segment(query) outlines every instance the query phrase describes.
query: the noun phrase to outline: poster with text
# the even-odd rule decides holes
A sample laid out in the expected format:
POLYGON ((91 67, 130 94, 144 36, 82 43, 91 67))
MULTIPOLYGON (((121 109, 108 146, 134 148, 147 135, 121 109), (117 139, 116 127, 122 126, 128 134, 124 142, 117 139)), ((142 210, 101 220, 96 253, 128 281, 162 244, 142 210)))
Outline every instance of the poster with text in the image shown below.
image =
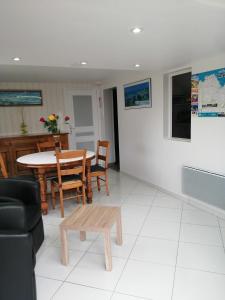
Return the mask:
POLYGON ((193 115, 197 115, 200 117, 225 117, 225 68, 221 68, 223 69, 219 69, 201 73, 192 75, 192 95, 191 99, 192 113, 193 115))

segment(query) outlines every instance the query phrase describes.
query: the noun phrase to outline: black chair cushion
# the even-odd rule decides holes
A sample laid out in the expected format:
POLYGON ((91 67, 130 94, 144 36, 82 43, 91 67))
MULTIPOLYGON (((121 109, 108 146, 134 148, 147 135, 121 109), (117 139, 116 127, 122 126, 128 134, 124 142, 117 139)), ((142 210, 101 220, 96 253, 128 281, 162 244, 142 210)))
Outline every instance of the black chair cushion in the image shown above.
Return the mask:
POLYGON ((99 172, 105 172, 105 168, 101 166, 96 164, 96 165, 91 166, 91 171, 92 173, 97 172, 101 171, 99 172))
MULTIPOLYGON (((82 180, 81 176, 79 175, 66 175, 61 177, 63 183, 64 182, 72 181, 76 180, 74 181, 82 180)), ((58 178, 54 178, 53 181, 58 183, 58 178)))
POLYGON ((36 176, 30 175, 19 175, 15 176, 9 177, 9 179, 12 178, 10 179, 22 180, 34 181, 38 180, 34 177, 36 176))

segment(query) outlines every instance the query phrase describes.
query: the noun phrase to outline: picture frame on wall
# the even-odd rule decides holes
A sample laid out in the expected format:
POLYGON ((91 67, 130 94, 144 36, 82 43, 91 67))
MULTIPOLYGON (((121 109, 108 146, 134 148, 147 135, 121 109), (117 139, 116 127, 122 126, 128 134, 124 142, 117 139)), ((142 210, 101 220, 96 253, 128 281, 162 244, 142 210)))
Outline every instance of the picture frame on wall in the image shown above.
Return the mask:
POLYGON ((11 106, 41 106, 43 102, 42 95, 42 91, 40 90, 0 90, 0 106, 8 107, 11 106))
POLYGON ((147 79, 143 80, 124 85, 124 99, 125 109, 142 108, 151 108, 152 106, 152 92, 151 77, 147 79))

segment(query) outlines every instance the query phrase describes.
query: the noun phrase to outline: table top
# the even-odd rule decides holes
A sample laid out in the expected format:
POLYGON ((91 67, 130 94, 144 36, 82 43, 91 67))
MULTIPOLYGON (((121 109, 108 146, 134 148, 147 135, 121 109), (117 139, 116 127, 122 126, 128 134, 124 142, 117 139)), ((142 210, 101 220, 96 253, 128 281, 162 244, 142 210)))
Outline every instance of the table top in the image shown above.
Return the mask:
POLYGON ((86 205, 79 205, 72 213, 72 214, 65 218, 65 220, 59 225, 65 229, 74 229, 86 231, 104 231, 111 228, 121 214, 121 208, 114 206, 86 205))
MULTIPOLYGON (((43 152, 39 152, 26 155, 17 158, 17 162, 24 165, 30 165, 34 167, 37 166, 42 166, 53 165, 53 166, 57 164, 56 160, 55 151, 45 151, 43 152)), ((62 163, 73 162, 81 160, 81 158, 77 157, 79 158, 69 159, 63 159, 59 161, 62 163)), ((87 159, 91 159, 95 157, 95 153, 91 151, 87 151, 86 158, 87 159)), ((67 151, 71 151, 69 150, 62 150, 63 152, 67 151)))

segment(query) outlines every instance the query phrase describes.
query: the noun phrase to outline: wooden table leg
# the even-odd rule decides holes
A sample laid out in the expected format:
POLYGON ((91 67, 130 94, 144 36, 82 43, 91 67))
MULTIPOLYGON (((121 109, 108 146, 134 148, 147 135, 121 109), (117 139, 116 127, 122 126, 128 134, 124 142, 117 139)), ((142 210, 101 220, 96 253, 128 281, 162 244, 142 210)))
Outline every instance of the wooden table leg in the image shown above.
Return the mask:
POLYGON ((45 169, 39 168, 38 171, 38 177, 40 185, 41 199, 41 207, 43 214, 47 214, 48 212, 48 205, 46 197, 46 190, 45 173, 45 169))
POLYGON ((106 270, 108 271, 112 271, 112 258, 111 247, 111 243, 110 230, 108 230, 104 232, 104 240, 105 254, 105 258, 106 270))
POLYGON ((91 161, 87 161, 86 164, 86 191, 87 199, 87 203, 92 203, 92 199, 93 195, 92 191, 91 178, 91 161))
POLYGON ((118 245, 122 245, 123 241, 122 240, 122 225, 121 216, 121 212, 119 212, 117 217, 116 224, 116 231, 117 233, 116 242, 118 245))
POLYGON ((64 265, 67 265, 69 261, 69 256, 68 245, 67 230, 60 226, 60 230, 61 244, 61 260, 64 265))

